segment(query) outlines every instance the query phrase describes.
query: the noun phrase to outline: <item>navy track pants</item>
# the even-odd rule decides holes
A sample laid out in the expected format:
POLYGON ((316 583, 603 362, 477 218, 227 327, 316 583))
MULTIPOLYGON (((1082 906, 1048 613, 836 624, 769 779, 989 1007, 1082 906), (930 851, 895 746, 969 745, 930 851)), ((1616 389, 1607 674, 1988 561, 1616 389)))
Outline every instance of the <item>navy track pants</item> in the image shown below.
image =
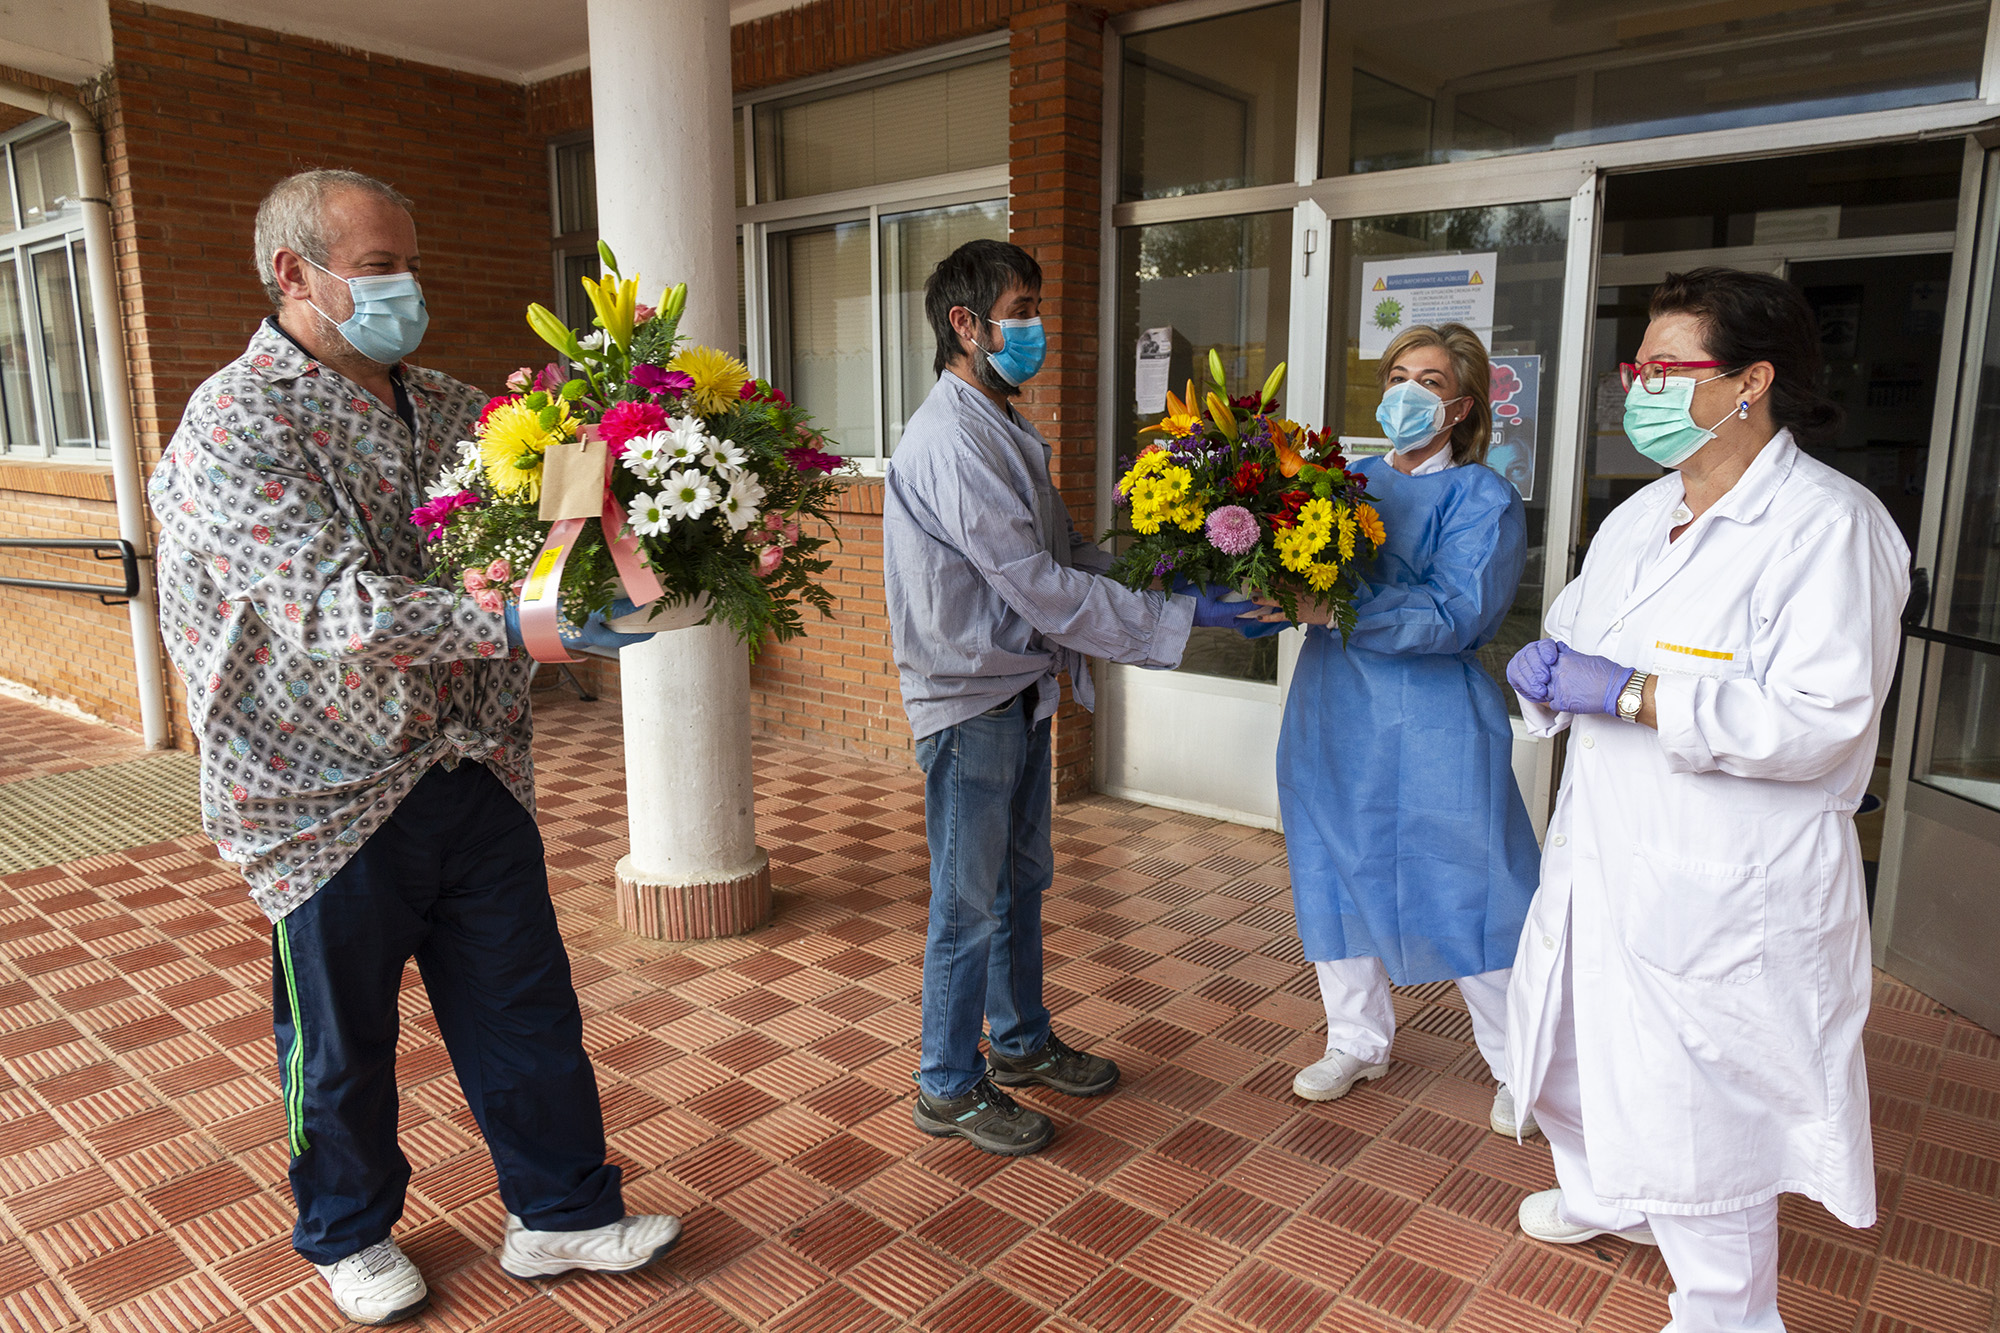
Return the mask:
POLYGON ((575 1230, 607 1225, 623 1216, 619 1168, 607 1163, 599 1095, 582 1040, 581 1016, 548 888, 542 841, 532 818, 484 763, 464 762, 452 770, 434 766, 346 866, 273 928, 275 1027, 287 1115, 291 1185, 299 1216, 293 1248, 314 1264, 331 1264, 388 1237, 402 1211, 411 1169, 397 1142, 398 1104, 394 1064, 399 1028, 398 998, 405 962, 414 956, 460 1085, 494 1158, 503 1203, 532 1230, 575 1230))

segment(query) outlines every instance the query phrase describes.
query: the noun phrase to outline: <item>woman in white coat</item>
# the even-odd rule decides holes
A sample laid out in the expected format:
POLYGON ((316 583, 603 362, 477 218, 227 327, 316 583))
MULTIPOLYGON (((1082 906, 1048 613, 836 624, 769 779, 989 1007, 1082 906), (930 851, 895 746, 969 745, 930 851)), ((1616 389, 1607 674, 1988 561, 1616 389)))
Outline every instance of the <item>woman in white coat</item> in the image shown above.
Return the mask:
POLYGON ((1830 439, 1840 413, 1820 395, 1817 322, 1796 287, 1772 277, 1711 268, 1667 276, 1636 362, 1627 366, 1626 431, 1636 447, 1672 470, 1610 514, 1546 620, 1547 637, 1523 648, 1508 669, 1530 727, 1543 736, 1570 729, 1566 767, 1509 993, 1511 1084, 1547 1134, 1561 1188, 1528 1197, 1519 1210, 1523 1231, 1547 1242, 1576 1243, 1609 1233, 1661 1248, 1674 1282, 1672 1333, 1772 1333, 1783 1328, 1777 1307, 1777 1195, 1803 1192, 1855 1228, 1875 1221, 1875 1193, 1862 1033, 1872 987, 1862 864, 1852 817, 1874 765, 1880 714, 1897 658, 1898 618, 1908 590, 1908 550, 1883 506, 1860 485, 1800 449, 1830 439))

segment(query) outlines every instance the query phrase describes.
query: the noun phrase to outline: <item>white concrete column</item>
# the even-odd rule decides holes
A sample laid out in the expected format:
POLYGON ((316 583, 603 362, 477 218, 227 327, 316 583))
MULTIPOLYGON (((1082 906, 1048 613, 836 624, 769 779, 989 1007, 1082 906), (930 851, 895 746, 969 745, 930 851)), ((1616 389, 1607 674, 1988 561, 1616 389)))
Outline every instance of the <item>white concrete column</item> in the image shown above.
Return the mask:
MULTIPOLYGON (((685 280, 690 290, 682 331, 698 342, 733 352, 737 346, 730 46, 728 0, 587 0, 600 236, 613 248, 624 275, 640 277, 640 301, 652 304, 665 284, 685 280)), ((657 634, 651 642, 620 654, 631 851, 618 865, 617 902, 622 926, 658 938, 681 939, 740 933, 769 919, 769 860, 755 844, 747 652, 728 628, 706 626, 657 634)))

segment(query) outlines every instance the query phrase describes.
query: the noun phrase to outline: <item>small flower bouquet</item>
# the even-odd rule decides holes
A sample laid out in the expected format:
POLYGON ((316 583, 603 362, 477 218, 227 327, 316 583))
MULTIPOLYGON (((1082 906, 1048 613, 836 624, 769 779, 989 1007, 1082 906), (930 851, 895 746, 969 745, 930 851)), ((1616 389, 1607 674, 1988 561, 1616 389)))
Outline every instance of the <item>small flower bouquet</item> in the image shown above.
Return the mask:
POLYGON ((1332 623, 1345 635, 1354 625, 1350 584, 1354 562, 1372 556, 1387 538, 1361 474, 1349 471, 1334 439, 1277 415, 1276 397, 1286 366, 1277 366, 1259 393, 1228 400, 1220 357, 1211 350, 1208 366, 1216 388, 1199 404, 1191 381, 1184 401, 1168 393, 1166 417, 1140 433, 1165 437, 1142 448, 1118 485, 1117 504, 1128 513, 1129 525, 1107 535, 1124 540, 1111 574, 1133 589, 1145 589, 1158 580, 1185 580, 1272 598, 1296 622, 1301 593, 1332 609, 1332 623))
POLYGON ((819 553, 828 540, 801 530, 804 519, 826 520, 845 464, 785 396, 724 352, 686 342, 677 331, 687 296, 685 284, 667 289, 654 309, 636 303, 637 280, 621 278, 609 247, 599 245, 608 277, 582 280, 595 311, 596 331, 582 339, 539 303, 528 306, 528 323, 574 367, 522 368, 487 406, 457 460, 411 517, 436 544, 436 573, 496 611, 518 595, 531 650, 550 661, 526 628, 531 606, 550 603, 560 619, 578 625, 622 595, 647 605, 616 628, 640 632, 712 620, 729 625, 755 655, 767 635, 784 642, 802 631, 801 604, 829 612, 830 596, 816 578, 831 566, 819 553))

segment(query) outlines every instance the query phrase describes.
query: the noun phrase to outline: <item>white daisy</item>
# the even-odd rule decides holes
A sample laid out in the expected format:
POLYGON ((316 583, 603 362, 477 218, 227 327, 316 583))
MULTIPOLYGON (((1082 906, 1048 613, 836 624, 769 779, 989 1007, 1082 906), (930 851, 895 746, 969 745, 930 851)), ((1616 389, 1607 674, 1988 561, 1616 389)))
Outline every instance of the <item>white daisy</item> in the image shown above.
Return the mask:
POLYGON ((713 440, 701 459, 704 464, 726 476, 731 476, 743 470, 748 454, 743 447, 730 440, 713 440))
POLYGON ((667 450, 673 442, 670 432, 660 431, 630 439, 620 463, 643 482, 657 481, 668 465, 667 450))
POLYGON ((662 495, 636 494, 630 504, 628 522, 634 531, 645 536, 662 535, 668 530, 672 517, 662 495))
POLYGON ((758 507, 765 497, 765 490, 753 475, 742 474, 737 477, 718 507, 732 531, 742 531, 756 521, 759 515, 758 507))
POLYGON ((667 431, 662 433, 667 442, 662 451, 662 466, 693 467, 699 462, 708 442, 698 422, 690 418, 676 418, 667 431))
POLYGON ((717 500, 713 479, 696 469, 684 469, 668 476, 659 498, 665 505, 669 514, 675 518, 699 518, 715 505, 717 500))

